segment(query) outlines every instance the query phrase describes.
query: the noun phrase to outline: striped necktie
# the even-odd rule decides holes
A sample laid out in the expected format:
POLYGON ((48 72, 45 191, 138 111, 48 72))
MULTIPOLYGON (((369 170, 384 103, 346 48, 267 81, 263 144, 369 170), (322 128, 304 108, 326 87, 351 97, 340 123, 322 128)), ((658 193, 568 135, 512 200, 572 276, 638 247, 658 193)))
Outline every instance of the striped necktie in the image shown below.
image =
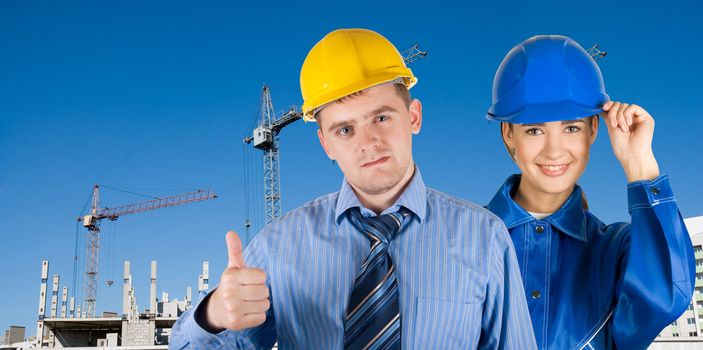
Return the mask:
POLYGON ((370 252, 363 264, 355 280, 346 314, 344 341, 344 349, 400 349, 401 341, 401 335, 397 279, 394 265, 388 252, 388 246, 394 235, 399 229, 403 221, 411 212, 402 206, 398 212, 367 218, 363 217, 357 207, 352 213, 358 219, 370 241, 371 247, 370 252))

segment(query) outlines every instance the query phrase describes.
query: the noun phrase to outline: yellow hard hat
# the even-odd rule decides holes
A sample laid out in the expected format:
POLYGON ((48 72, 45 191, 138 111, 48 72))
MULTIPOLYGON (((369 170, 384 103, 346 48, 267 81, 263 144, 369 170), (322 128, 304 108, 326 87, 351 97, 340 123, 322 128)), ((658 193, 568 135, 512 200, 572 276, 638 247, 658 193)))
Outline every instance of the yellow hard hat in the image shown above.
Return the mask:
POLYGON ((314 114, 317 109, 340 98, 370 87, 383 83, 399 80, 409 89, 416 83, 417 79, 406 65, 401 55, 391 42, 381 35, 373 31, 365 29, 339 29, 329 33, 312 48, 306 58, 301 69, 300 80, 301 91, 304 102, 302 107, 303 119, 307 121, 314 121, 314 114))

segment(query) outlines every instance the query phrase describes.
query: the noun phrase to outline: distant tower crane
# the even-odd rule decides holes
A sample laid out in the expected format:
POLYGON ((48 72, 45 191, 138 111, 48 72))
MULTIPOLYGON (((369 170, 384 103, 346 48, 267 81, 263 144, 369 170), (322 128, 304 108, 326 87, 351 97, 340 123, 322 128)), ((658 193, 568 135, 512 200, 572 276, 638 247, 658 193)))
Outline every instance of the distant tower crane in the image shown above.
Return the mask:
POLYGON ((100 224, 102 219, 116 220, 121 216, 139 213, 147 211, 217 198, 216 194, 209 190, 199 190, 192 192, 126 205, 113 208, 102 208, 100 202, 99 189, 100 185, 94 185, 91 203, 91 210, 89 214, 78 217, 78 222, 82 221, 84 227, 88 228, 88 233, 86 241, 86 278, 84 284, 84 304, 83 309, 88 317, 94 316, 95 312, 95 306, 97 295, 97 283, 100 231, 100 224))
POLYGON ((599 60, 607 55, 607 51, 601 51, 598 44, 596 44, 587 50, 587 51, 590 56, 595 60, 593 61, 597 61, 599 60))
MULTIPOLYGON (((253 135, 242 140, 249 145, 253 140, 253 147, 262 150, 264 154, 264 169, 263 174, 264 180, 265 223, 268 224, 281 215, 280 173, 279 158, 279 144, 278 135, 284 127, 302 118, 302 114, 298 106, 294 106, 277 118, 272 104, 269 87, 264 84, 261 97, 261 121, 258 127, 254 129, 253 135)), ((426 56, 427 52, 419 50, 420 45, 416 44, 401 53, 405 63, 409 65, 426 56)), ((247 216, 245 224, 247 231, 252 224, 247 216)))

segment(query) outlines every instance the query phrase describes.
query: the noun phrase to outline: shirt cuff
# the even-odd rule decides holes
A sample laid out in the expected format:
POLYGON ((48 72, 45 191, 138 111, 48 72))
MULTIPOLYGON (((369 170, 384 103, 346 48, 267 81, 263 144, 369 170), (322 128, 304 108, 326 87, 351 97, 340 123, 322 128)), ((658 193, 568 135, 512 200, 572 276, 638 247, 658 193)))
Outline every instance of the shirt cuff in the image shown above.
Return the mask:
POLYGON ((210 297, 212 293, 212 290, 195 308, 192 313, 189 314, 187 318, 183 320, 182 329, 184 334, 191 343, 200 344, 206 344, 208 348, 214 348, 220 346, 224 343, 226 330, 218 333, 211 333, 200 325, 203 322, 198 320, 200 314, 201 308, 206 308, 210 297))
POLYGON ((659 204, 669 202, 675 201, 674 195, 669 183, 668 175, 661 175, 652 180, 642 180, 633 182, 628 184, 628 209, 631 214, 633 210, 645 208, 650 208, 659 204))

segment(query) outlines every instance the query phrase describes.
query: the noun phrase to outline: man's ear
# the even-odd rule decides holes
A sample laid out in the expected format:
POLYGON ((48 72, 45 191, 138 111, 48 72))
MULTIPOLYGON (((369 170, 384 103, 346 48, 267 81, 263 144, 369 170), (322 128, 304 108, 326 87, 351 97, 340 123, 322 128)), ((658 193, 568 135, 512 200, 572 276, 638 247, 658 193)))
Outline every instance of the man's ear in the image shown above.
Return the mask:
POLYGON ((322 131, 321 128, 318 128, 317 133, 318 138, 320 143, 328 157, 332 160, 334 161, 335 159, 334 155, 331 152, 328 148, 326 144, 324 136, 322 131))
POLYGON ((411 121, 411 125, 413 134, 419 134, 421 129, 422 121, 422 107, 421 102, 417 99, 413 99, 410 104, 409 109, 411 121))

